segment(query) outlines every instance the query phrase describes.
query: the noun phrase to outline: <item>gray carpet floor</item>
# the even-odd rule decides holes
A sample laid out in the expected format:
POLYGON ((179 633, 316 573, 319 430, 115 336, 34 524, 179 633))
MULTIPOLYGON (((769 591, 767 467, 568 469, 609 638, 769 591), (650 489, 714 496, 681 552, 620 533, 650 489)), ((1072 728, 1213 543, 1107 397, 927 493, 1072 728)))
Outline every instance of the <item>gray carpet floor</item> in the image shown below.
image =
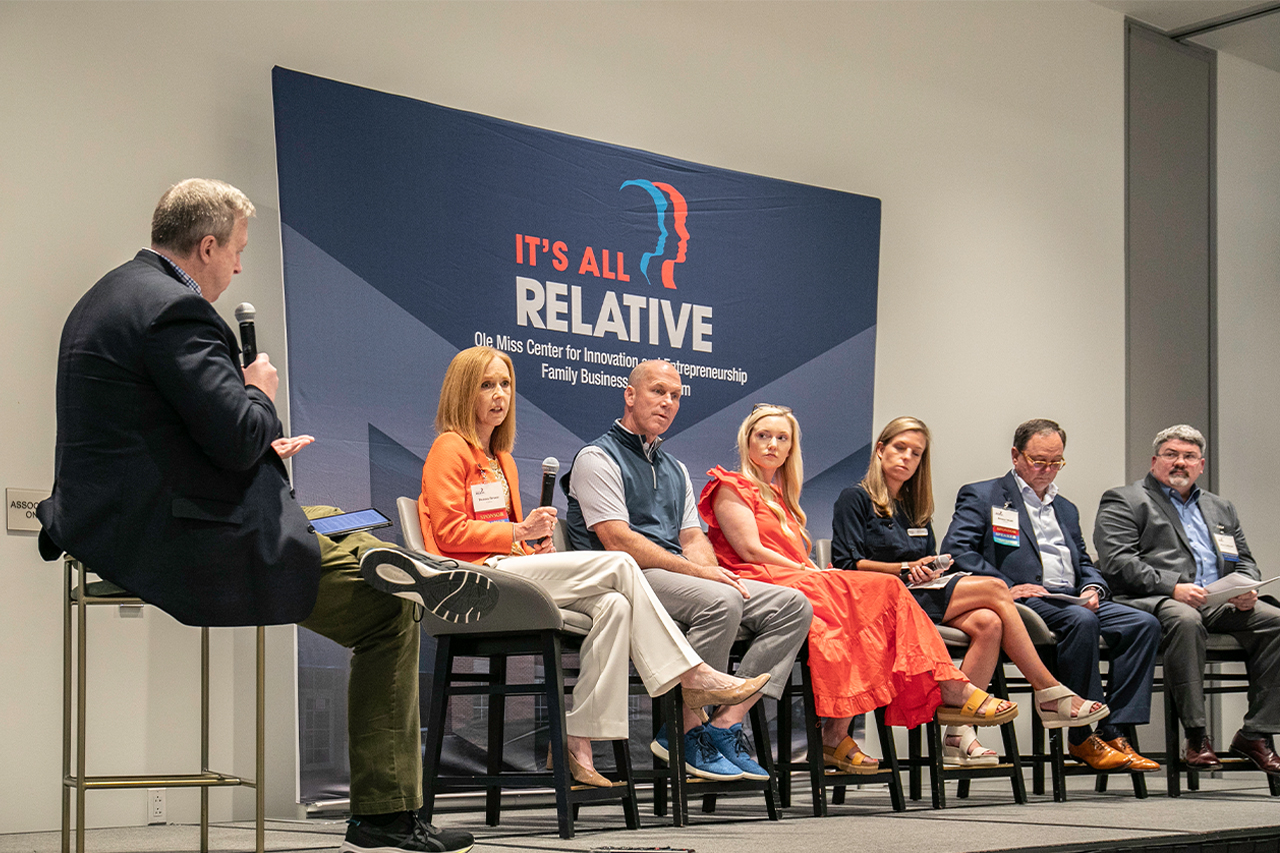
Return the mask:
MULTIPOLYGON (((1270 798, 1263 774, 1246 773, 1219 779, 1202 778, 1201 791, 1170 800, 1156 783, 1148 800, 1134 800, 1131 788, 1117 777, 1108 793, 1094 793, 1090 777, 1070 777, 1068 802, 1055 804, 1048 796, 1031 796, 1028 805, 1018 806, 1011 803, 1007 782, 977 781, 968 800, 958 800, 950 789, 947 809, 934 811, 926 801, 908 803, 907 812, 893 813, 883 785, 851 790, 845 805, 832 807, 829 818, 812 818, 807 794, 801 794, 779 822, 767 821, 758 798, 722 799, 713 815, 704 814, 691 802, 691 826, 676 829, 641 806, 641 830, 625 831, 618 806, 582 808, 574 840, 557 837, 554 808, 505 810, 499 827, 485 827, 482 813, 454 812, 438 815, 436 822, 475 833, 477 853, 527 853, 531 851, 573 851, 577 853, 616 853, 638 850, 708 853, 757 853, 767 851, 914 853, 954 853, 1181 836, 1202 832, 1280 825, 1280 798, 1270 798)), ((87 830, 86 853, 192 853, 199 850, 198 827, 179 825, 87 830)), ((267 851, 335 851, 341 842, 346 822, 336 817, 294 821, 268 821, 266 835, 267 851)), ((0 853, 59 853, 61 846, 60 832, 0 834, 0 853)), ((252 851, 255 843, 252 822, 211 826, 211 851, 252 851)))

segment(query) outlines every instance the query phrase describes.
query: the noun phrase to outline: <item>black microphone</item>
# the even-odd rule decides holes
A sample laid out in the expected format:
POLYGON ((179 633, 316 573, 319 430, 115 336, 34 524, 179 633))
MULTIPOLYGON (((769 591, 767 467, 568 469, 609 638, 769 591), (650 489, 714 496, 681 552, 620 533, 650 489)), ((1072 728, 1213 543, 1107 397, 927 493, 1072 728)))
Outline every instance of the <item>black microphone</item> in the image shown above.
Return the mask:
POLYGON ((554 488, 560 465, 559 461, 554 457, 546 457, 541 464, 543 473, 541 495, 539 506, 550 506, 553 500, 554 488))
MULTIPOLYGON (((551 506, 554 493, 554 488, 560 465, 559 461, 554 457, 546 457, 542 463, 542 485, 539 506, 551 506)), ((543 542, 548 537, 542 537, 538 542, 543 542)))
POLYGON ((239 324, 239 330, 241 342, 242 367, 246 367, 256 359, 258 353, 256 344, 255 325, 256 310, 251 303, 243 302, 235 308, 235 317, 239 324))

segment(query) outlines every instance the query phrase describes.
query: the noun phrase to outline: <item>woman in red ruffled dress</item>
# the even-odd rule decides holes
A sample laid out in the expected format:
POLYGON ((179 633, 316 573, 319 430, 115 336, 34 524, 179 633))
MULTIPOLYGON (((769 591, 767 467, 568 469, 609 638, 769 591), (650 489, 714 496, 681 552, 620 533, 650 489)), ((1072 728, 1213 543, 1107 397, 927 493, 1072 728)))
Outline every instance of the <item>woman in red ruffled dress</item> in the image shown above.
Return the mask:
POLYGON ((758 404, 737 431, 742 473, 715 467, 698 503, 700 513, 709 526, 708 535, 721 566, 747 578, 803 590, 815 609, 809 636, 809 660, 818 715, 823 718, 824 764, 849 773, 873 773, 878 769, 876 760, 864 754, 847 734, 852 717, 885 706, 887 724, 914 727, 936 717, 943 724, 996 725, 1016 717, 1017 704, 977 689, 954 665, 936 629, 899 578, 880 574, 822 570, 809 559, 810 542, 804 527, 805 515, 798 502, 803 476, 799 426, 790 408, 758 404))

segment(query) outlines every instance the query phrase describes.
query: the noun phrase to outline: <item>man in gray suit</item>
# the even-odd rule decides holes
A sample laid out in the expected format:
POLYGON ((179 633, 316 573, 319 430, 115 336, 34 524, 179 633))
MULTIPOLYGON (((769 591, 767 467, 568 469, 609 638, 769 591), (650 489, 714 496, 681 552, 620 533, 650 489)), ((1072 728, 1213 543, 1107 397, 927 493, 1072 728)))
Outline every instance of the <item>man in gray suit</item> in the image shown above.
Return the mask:
POLYGON ((1099 568, 1111 587, 1115 600, 1154 613, 1161 622, 1164 639, 1164 667, 1187 738, 1185 763, 1199 769, 1218 769, 1221 764, 1206 733, 1203 676, 1207 632, 1232 634, 1246 650, 1250 679, 1247 713, 1230 746, 1231 752, 1249 759, 1266 773, 1280 775, 1280 758, 1275 751, 1271 736, 1280 729, 1280 609, 1258 599, 1257 590, 1249 590, 1221 604, 1206 604, 1206 585, 1233 572, 1258 580, 1260 572, 1249 550, 1234 507, 1229 501, 1194 486, 1205 467, 1203 434, 1188 425, 1177 425, 1161 431, 1154 440, 1150 473, 1142 480, 1104 493, 1094 527, 1094 543, 1099 553, 1099 568))

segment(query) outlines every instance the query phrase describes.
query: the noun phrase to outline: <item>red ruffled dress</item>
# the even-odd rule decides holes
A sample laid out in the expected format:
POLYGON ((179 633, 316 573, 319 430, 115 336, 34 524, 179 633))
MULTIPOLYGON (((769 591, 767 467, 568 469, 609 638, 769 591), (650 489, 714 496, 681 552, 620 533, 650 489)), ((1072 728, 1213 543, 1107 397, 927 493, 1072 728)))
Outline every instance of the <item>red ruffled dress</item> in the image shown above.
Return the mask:
MULTIPOLYGON (((751 508, 756 518, 761 544, 800 564, 809 562, 798 524, 787 510, 790 532, 784 530, 777 516, 765 503, 755 485, 743 475, 717 466, 707 473, 712 478, 701 494, 698 506, 719 564, 746 578, 802 590, 815 610, 809 633, 809 658, 818 716, 837 718, 852 717, 885 705, 888 725, 914 727, 932 719, 941 699, 938 681, 967 679, 954 665, 935 627, 898 578, 882 573, 804 570, 743 562, 726 539, 713 512, 713 500, 719 488, 730 488, 751 508)), ((775 485, 775 500, 786 509, 775 485)))

